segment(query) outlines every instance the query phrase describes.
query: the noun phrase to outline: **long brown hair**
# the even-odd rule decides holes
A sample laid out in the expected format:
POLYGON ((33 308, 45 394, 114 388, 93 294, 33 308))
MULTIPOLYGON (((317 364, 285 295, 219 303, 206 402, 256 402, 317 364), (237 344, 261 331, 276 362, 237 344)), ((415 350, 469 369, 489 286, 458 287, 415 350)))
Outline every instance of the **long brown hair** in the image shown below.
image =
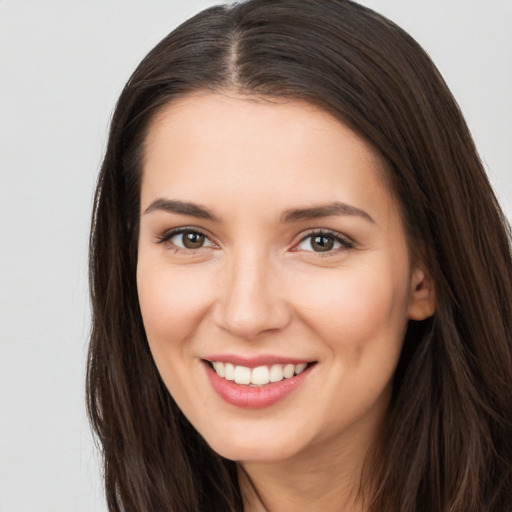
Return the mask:
POLYGON ((298 98, 322 107, 369 141, 388 163, 390 187, 400 206, 412 252, 425 260, 435 283, 438 311, 424 322, 410 322, 395 377, 392 404, 380 447, 369 454, 362 484, 370 511, 431 512, 503 512, 512 508, 512 263, 509 227, 494 196, 459 108, 432 62, 415 41, 389 20, 350 0, 254 0, 208 9, 182 24, 157 45, 139 65, 122 92, 113 117, 108 144, 97 186, 90 243, 90 283, 93 319, 87 374, 88 414, 103 451, 107 500, 110 511, 243 511, 235 464, 213 452, 181 413, 161 381, 150 354, 139 309, 135 276, 136 271, 141 161, 146 131, 154 114, 174 98, 199 90, 233 89, 248 95, 298 98))

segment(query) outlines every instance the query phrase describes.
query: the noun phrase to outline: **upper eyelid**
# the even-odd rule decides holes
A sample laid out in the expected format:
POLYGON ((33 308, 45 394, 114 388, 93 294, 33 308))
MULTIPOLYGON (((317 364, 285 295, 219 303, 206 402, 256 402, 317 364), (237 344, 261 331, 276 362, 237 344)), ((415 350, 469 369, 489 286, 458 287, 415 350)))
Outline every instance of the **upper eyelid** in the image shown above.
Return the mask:
POLYGON ((325 228, 314 228, 298 235, 298 241, 295 243, 299 243, 312 236, 316 234, 323 235, 330 235, 344 242, 353 244, 355 243, 352 238, 344 234, 337 231, 325 228))
POLYGON ((190 232, 194 232, 200 234, 204 236, 214 244, 217 245, 212 238, 210 234, 203 229, 191 226, 183 226, 185 227, 172 228, 165 231, 161 234, 156 236, 159 243, 162 243, 168 241, 175 236, 183 233, 190 232))

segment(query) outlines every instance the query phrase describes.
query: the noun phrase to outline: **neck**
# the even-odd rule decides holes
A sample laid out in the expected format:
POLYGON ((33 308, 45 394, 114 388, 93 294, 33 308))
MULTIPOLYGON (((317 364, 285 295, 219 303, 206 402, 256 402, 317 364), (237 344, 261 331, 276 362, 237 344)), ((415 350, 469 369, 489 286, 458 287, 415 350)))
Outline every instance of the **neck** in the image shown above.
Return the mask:
POLYGON ((311 447, 308 453, 299 454, 289 459, 276 462, 259 461, 244 462, 239 465, 239 479, 245 505, 244 512, 295 512, 299 510, 306 510, 328 512, 364 512, 360 489, 362 469, 368 448, 355 445, 340 449, 339 446, 326 448, 324 444, 321 450, 311 447))

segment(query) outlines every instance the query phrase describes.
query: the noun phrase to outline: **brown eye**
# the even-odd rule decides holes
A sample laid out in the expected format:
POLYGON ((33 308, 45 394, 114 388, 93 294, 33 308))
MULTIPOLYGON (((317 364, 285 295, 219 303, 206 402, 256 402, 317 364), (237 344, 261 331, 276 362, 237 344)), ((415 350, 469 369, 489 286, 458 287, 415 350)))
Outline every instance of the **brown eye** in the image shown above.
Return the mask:
POLYGON ((206 237, 203 234, 195 232, 186 232, 181 235, 183 247, 190 249, 196 249, 200 248, 204 245, 206 237))
POLYGON ((159 243, 167 245, 168 244, 179 250, 196 250, 208 247, 213 247, 214 245, 208 237, 204 234, 202 232, 191 229, 181 229, 171 231, 159 238, 159 243))
POLYGON ((349 249, 353 247, 353 243, 341 235, 334 233, 319 231, 321 232, 312 233, 304 237, 297 246, 298 249, 302 251, 317 253, 327 253, 332 252, 334 253, 342 249, 349 249))
POLYGON ((311 237, 311 245, 312 249, 316 252, 325 252, 331 250, 334 246, 334 241, 335 243, 334 237, 330 236, 321 235, 317 236, 311 237))

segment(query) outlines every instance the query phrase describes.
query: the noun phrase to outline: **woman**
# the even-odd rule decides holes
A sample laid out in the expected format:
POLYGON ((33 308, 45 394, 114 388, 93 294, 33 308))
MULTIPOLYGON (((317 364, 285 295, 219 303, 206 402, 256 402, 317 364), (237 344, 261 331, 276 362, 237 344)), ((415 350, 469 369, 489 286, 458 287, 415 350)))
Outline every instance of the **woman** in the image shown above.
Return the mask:
POLYGON ((399 28, 372 11, 346 0, 254 0, 233 6, 207 9, 172 32, 138 66, 119 99, 98 184, 91 238, 91 285, 93 317, 87 384, 90 419, 103 448, 109 510, 270 511, 304 510, 341 511, 507 511, 512 505, 512 392, 511 323, 512 268, 509 229, 487 180, 461 113, 437 70, 417 44, 399 28))

